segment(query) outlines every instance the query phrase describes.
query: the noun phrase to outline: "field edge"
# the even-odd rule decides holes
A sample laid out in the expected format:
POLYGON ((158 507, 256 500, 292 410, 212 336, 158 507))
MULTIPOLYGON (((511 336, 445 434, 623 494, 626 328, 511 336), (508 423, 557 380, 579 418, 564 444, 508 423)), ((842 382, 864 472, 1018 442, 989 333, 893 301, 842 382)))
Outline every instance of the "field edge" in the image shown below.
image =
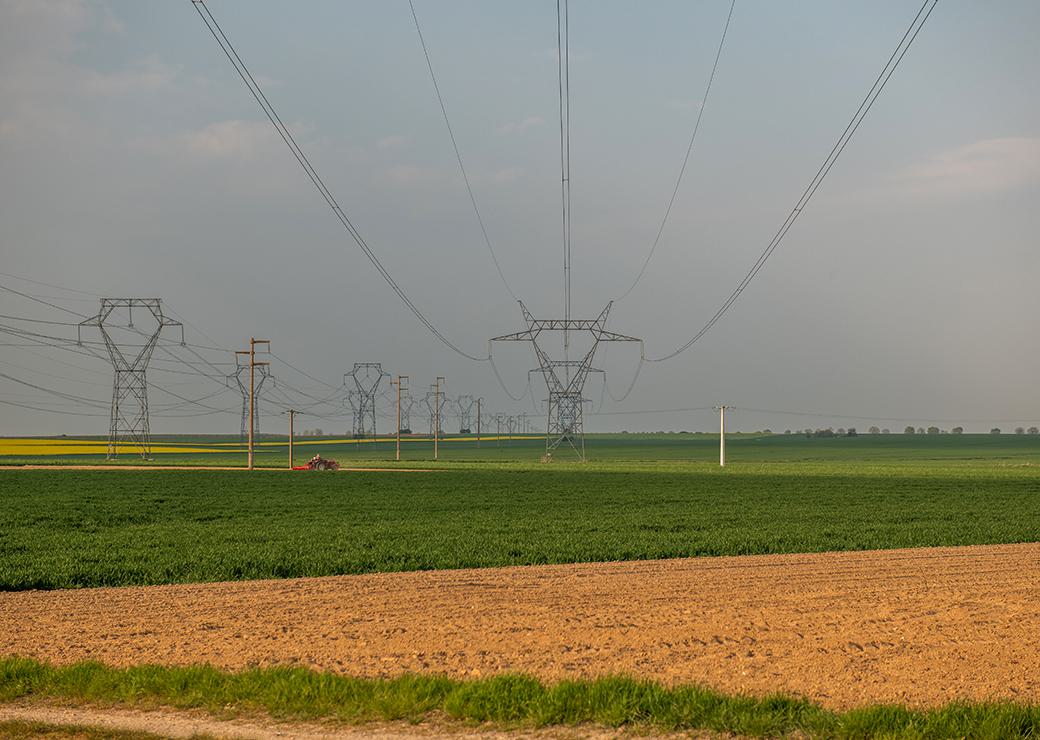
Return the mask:
POLYGON ((760 696, 726 694, 696 685, 665 686, 657 682, 620 676, 549 683, 518 674, 460 680, 435 675, 413 674, 387 679, 362 679, 293 667, 254 668, 238 672, 224 671, 205 665, 174 667, 155 665, 115 668, 94 661, 61 666, 11 655, 0 659, 0 703, 61 701, 87 705, 147 709, 198 709, 222 719, 265 715, 276 721, 309 720, 356 726, 376 722, 448 720, 471 728, 476 725, 505 729, 590 725, 612 728, 642 728, 664 731, 700 730, 756 737, 771 737, 796 734, 813 737, 1040 737, 1040 706, 1007 702, 953 702, 936 708, 916 709, 895 705, 873 705, 845 711, 829 711, 803 697, 779 694, 760 696))

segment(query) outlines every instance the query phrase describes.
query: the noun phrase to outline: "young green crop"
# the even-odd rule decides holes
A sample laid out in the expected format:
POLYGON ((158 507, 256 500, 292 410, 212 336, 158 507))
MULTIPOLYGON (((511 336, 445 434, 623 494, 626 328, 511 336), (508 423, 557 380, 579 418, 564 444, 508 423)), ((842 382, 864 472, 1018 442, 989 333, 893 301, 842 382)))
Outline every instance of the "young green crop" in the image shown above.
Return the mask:
POLYGON ((0 471, 0 589, 56 588, 233 580, 488 566, 1019 542, 1040 540, 1040 477, 1032 466, 944 465, 761 464, 726 467, 670 464, 484 467, 416 473, 335 473, 156 471, 0 471))

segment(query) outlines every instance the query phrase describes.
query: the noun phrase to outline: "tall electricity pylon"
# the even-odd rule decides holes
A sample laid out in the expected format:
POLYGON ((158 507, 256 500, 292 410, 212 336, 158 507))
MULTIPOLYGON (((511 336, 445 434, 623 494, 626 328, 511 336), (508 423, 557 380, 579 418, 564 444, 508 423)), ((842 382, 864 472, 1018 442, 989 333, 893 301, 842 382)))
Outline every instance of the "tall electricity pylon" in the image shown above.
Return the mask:
POLYGON ((383 370, 380 363, 354 363, 352 371, 344 374, 344 383, 351 377, 356 387, 356 392, 349 392, 348 399, 354 411, 354 436, 358 438, 376 435, 376 409, 375 402, 382 379, 391 377, 389 373, 383 370))
POLYGON ((459 430, 460 434, 469 434, 471 431, 472 410, 477 400, 471 395, 460 395, 454 402, 454 408, 459 424, 459 430))
POLYGON ((505 414, 498 412, 493 417, 496 427, 496 446, 501 447, 502 431, 505 418, 505 414))
POLYGON ((151 459, 149 416, 146 373, 148 364, 163 329, 167 327, 179 327, 181 331, 181 344, 184 344, 183 324, 163 315, 160 298, 102 298, 98 314, 81 322, 77 328, 77 343, 82 345, 82 328, 95 326, 100 332, 108 352, 114 371, 107 458, 114 459, 117 455, 120 442, 137 445, 143 459, 151 459), (123 318, 125 310, 126 328, 136 329, 142 341, 134 344, 126 344, 121 348, 110 332, 117 326, 116 321, 123 318), (133 308, 144 309, 154 322, 146 332, 133 325, 133 308))
POLYGON ((442 391, 429 390, 425 395, 423 400, 429 417, 429 432, 430 436, 434 436, 438 432, 443 433, 444 425, 444 410, 448 403, 448 399, 442 391))
POLYGON ((400 429, 402 432, 411 433, 411 413, 416 403, 416 399, 411 393, 409 388, 406 386, 401 388, 400 415, 400 429))
POLYGON ((521 300, 520 307, 528 327, 523 331, 491 338, 490 342, 515 341, 530 342, 539 363, 539 369, 547 385, 548 399, 546 446, 546 460, 550 460, 554 451, 566 442, 581 460, 585 460, 583 405, 588 400, 583 397, 583 389, 589 373, 595 371, 591 364, 600 342, 639 342, 642 349, 642 340, 606 330, 606 322, 613 302, 608 304, 598 317, 590 320, 570 319, 534 319, 521 300), (543 333, 562 333, 564 342, 564 360, 552 359, 544 346, 543 333), (588 339, 588 347, 581 359, 570 359, 571 334, 582 334, 588 339))
MULTIPOLYGON (((235 372, 226 376, 226 384, 230 387, 231 381, 235 381, 235 387, 239 388, 242 398, 242 405, 240 429, 240 441, 245 442, 248 436, 249 422, 249 385, 248 377, 250 368, 248 364, 239 364, 235 372)), ((261 389, 269 377, 274 385, 276 380, 270 373, 268 365, 256 365, 255 369, 256 373, 254 392, 253 437, 258 437, 260 433, 260 409, 259 405, 261 389)))

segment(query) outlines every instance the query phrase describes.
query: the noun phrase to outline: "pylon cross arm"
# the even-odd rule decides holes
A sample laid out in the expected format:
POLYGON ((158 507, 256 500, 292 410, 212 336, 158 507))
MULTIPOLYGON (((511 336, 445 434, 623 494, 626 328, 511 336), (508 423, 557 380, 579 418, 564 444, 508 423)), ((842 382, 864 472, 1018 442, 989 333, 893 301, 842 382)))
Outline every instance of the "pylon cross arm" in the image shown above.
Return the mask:
POLYGON ((595 333, 598 341, 613 342, 639 342, 643 341, 639 338, 608 331, 599 331, 595 333))
POLYGON ((595 319, 535 319, 521 301, 520 306, 527 326, 526 330, 496 337, 489 341, 530 341, 536 355, 541 373, 549 393, 546 448, 548 454, 565 441, 573 448, 580 458, 584 460, 584 446, 582 408, 585 401, 581 394, 589 373, 602 371, 592 367, 594 356, 600 342, 643 342, 639 338, 606 330, 606 324, 612 304, 608 303, 595 319), (584 333, 591 338, 591 348, 579 359, 553 360, 540 344, 542 332, 563 332, 565 351, 568 346, 566 333, 584 333))
POLYGON ((489 341, 494 342, 498 341, 502 342, 507 341, 533 341, 533 335, 531 329, 519 332, 494 337, 489 341))

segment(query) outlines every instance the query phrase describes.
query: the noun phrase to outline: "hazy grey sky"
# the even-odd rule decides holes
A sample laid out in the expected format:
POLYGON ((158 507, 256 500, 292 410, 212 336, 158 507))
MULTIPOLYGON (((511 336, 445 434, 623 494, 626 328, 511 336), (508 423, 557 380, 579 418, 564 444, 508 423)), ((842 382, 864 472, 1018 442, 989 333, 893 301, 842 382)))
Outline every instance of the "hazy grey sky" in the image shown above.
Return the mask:
MULTIPOLYGON (((430 336, 385 285, 315 192, 187 1, 140 2, 0 0, 0 272, 85 291, 85 296, 0 275, 0 283, 87 315, 100 295, 156 296, 187 322, 188 342, 239 348, 251 334, 271 339, 276 354, 334 387, 354 362, 379 360, 390 372, 409 374, 417 390, 446 375, 449 393, 483 395, 490 410, 537 413, 530 399, 510 402, 487 365, 459 358, 430 336)), ((1040 421, 1034 386, 1040 365, 1036 334, 1040 176, 1039 5, 1031 0, 995 3, 942 0, 880 100, 798 224, 733 309, 692 349, 670 362, 645 366, 629 398, 614 404, 593 378, 586 393, 602 413, 704 407, 724 400, 736 407, 848 415, 830 419, 735 411, 735 428, 872 425, 851 416, 887 418, 879 427, 961 418, 970 430, 1040 421)), ((452 341, 471 354, 485 354, 489 336, 523 329, 519 310, 498 279, 468 200, 406 2, 266 3, 210 0, 211 9, 357 227, 410 297, 452 341)), ((688 172, 654 259, 637 289, 613 307, 611 329, 644 337, 648 356, 665 354, 696 333, 750 267, 812 176, 917 11, 917 2, 738 2, 688 172)), ((574 312, 592 317, 631 283, 653 240, 687 144, 730 2, 573 2, 570 7, 574 312)), ((481 213, 509 283, 537 316, 562 314, 555 2, 415 2, 481 213)), ((112 380, 104 362, 0 334, 0 373, 107 405, 112 380)), ((153 389, 153 432, 237 431, 236 394, 158 354, 150 381, 228 412, 186 418, 173 415, 207 411, 153 389)), ((100 416, 68 416, 7 405, 0 409, 0 434, 105 433, 106 411, 0 378, 0 400, 100 416)), ((711 429, 710 410, 667 414, 591 415, 589 429, 711 429)), ((615 397, 626 389, 639 362, 637 348, 609 346, 599 360, 615 397)), ((272 370, 285 384, 266 410, 333 391, 276 362, 272 370)), ((0 290, 0 315, 65 322, 77 317, 0 290)), ((519 395, 534 361, 527 347, 495 350, 509 391, 519 395)), ((74 337, 70 327, 1 319, 0 325, 74 337)), ((300 422, 338 432, 350 427, 347 418, 300 422)), ((206 351, 213 363, 233 361, 229 355, 206 351)))

